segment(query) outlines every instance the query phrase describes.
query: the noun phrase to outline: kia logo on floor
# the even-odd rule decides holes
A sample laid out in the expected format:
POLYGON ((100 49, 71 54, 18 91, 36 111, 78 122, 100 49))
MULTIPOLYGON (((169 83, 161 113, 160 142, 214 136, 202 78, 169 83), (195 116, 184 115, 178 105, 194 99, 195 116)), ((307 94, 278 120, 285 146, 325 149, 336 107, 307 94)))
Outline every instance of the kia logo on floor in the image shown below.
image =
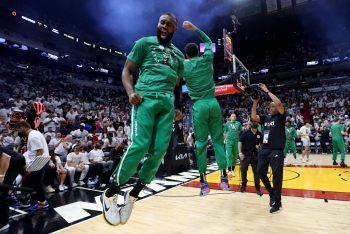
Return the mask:
POLYGON ((175 160, 182 160, 187 158, 188 157, 187 153, 183 154, 180 154, 175 156, 175 160))

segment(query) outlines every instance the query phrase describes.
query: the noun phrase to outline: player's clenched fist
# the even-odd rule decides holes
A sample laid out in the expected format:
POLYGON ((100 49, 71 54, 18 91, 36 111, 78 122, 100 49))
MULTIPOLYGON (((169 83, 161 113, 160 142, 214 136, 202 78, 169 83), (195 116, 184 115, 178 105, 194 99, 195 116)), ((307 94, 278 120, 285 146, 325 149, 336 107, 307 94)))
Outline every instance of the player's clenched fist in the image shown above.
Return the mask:
POLYGON ((137 105, 141 103, 143 99, 143 96, 137 93, 131 93, 129 96, 129 102, 133 105, 137 105))

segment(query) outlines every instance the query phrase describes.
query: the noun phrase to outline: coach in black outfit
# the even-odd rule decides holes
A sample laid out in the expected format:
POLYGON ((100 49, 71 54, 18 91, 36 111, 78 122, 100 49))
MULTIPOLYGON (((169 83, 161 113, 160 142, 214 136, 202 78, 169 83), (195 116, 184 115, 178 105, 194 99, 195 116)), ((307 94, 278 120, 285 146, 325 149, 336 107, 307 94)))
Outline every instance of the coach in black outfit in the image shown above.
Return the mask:
POLYGON ((258 158, 258 152, 259 146, 262 142, 262 134, 258 130, 258 125, 255 121, 251 123, 251 128, 244 131, 241 135, 238 143, 238 147, 240 160, 240 165, 242 181, 241 192, 246 192, 248 166, 251 165, 253 171, 254 177, 254 181, 256 192, 259 196, 263 195, 260 190, 260 181, 259 176, 257 172, 258 158))
POLYGON ((285 110, 279 98, 272 94, 264 84, 258 84, 261 90, 268 94, 272 101, 269 106, 270 115, 266 116, 258 116, 256 112, 258 100, 253 100, 253 104, 251 118, 252 120, 262 124, 264 127, 262 148, 259 153, 258 158, 258 171, 261 180, 268 191, 270 196, 270 207, 271 205, 270 213, 276 213, 280 211, 282 207, 281 198, 283 174, 283 165, 284 159, 283 150, 285 143, 285 127, 286 115, 285 110), (267 175, 269 165, 271 165, 273 177, 273 189, 267 175))
MULTIPOLYGON (((7 185, 11 185, 16 178, 19 173, 24 170, 25 162, 25 158, 20 154, 16 152, 0 146, 0 185, 4 184, 7 185)), ((0 232, 6 230, 9 226, 8 227, 9 217, 9 205, 5 201, 8 195, 8 190, 0 188, 0 232)))

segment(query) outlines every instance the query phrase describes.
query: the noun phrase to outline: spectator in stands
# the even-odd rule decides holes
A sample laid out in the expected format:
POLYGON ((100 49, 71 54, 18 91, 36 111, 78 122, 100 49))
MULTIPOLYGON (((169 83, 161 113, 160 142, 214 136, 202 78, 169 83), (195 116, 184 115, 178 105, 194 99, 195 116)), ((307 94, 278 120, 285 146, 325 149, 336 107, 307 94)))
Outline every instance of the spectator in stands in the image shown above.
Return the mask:
POLYGON ((80 152, 80 145, 76 144, 72 146, 72 152, 67 155, 67 162, 65 166, 66 170, 67 169, 70 176, 71 184, 74 187, 78 185, 82 186, 86 183, 82 180, 84 180, 89 170, 89 165, 85 165, 83 161, 82 160, 82 155, 80 152), (76 171, 81 173, 78 184, 74 183, 75 177, 74 179, 75 173, 76 171))
POLYGON ((85 130, 84 127, 85 129, 85 125, 86 124, 82 123, 79 125, 79 129, 76 130, 71 132, 71 136, 72 134, 73 138, 80 139, 84 141, 87 141, 88 131, 85 130))
POLYGON ((51 159, 45 171, 45 176, 44 180, 46 187, 46 192, 50 193, 51 192, 56 192, 53 188, 55 179, 56 177, 59 183, 59 188, 58 186, 59 191, 63 191, 68 188, 68 187, 64 185, 64 182, 66 178, 67 172, 67 170, 63 168, 60 158, 54 154, 54 150, 52 149, 48 152, 50 152, 51 159))
POLYGON ((48 115, 43 122, 44 126, 44 131, 45 133, 48 132, 49 127, 51 127, 52 131, 56 131, 56 129, 58 126, 58 122, 55 121, 55 117, 54 113, 50 110, 47 110, 48 115))

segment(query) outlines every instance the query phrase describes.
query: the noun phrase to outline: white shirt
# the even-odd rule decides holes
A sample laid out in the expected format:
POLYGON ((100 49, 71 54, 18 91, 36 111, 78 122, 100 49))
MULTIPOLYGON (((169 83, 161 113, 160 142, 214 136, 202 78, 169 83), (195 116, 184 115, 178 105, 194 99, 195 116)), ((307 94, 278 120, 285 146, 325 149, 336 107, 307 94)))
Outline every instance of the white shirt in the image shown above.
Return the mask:
POLYGON ((117 143, 117 141, 113 136, 112 141, 111 143, 108 138, 103 139, 103 142, 106 143, 107 143, 107 147, 115 147, 117 143))
MULTIPOLYGON (((82 160, 82 153, 79 152, 77 155, 75 152, 72 152, 68 154, 67 157, 67 162, 69 161, 72 161, 74 165, 78 165, 82 160)), ((68 167, 68 163, 67 163, 66 163, 65 167, 67 168, 68 167)))
POLYGON ((44 135, 38 131, 34 130, 31 130, 28 136, 27 149, 28 154, 27 152, 26 162, 27 164, 31 164, 35 159, 36 155, 36 150, 43 149, 44 153, 40 156, 49 156, 49 153, 48 146, 45 139, 44 135))
POLYGON ((310 127, 302 126, 300 129, 300 133, 302 134, 301 138, 308 139, 309 141, 309 138, 311 131, 310 127))
POLYGON ((94 161, 101 162, 103 161, 104 154, 102 150, 100 149, 94 149, 90 151, 89 154, 89 159, 94 161))
POLYGON ((85 142, 87 139, 88 132, 86 130, 80 131, 80 129, 78 129, 76 130, 71 132, 71 135, 77 138, 83 139, 85 142))
POLYGON ((44 120, 43 125, 44 123, 44 132, 47 132, 49 127, 51 127, 53 132, 56 131, 56 126, 58 126, 58 123, 55 122, 53 117, 52 119, 48 117, 44 120))
POLYGON ((111 127, 107 127, 107 132, 116 132, 115 128, 113 126, 111 127))
POLYGON ((89 157, 89 156, 87 152, 83 152, 81 153, 82 157, 81 155, 81 161, 85 164, 90 164, 89 157))

